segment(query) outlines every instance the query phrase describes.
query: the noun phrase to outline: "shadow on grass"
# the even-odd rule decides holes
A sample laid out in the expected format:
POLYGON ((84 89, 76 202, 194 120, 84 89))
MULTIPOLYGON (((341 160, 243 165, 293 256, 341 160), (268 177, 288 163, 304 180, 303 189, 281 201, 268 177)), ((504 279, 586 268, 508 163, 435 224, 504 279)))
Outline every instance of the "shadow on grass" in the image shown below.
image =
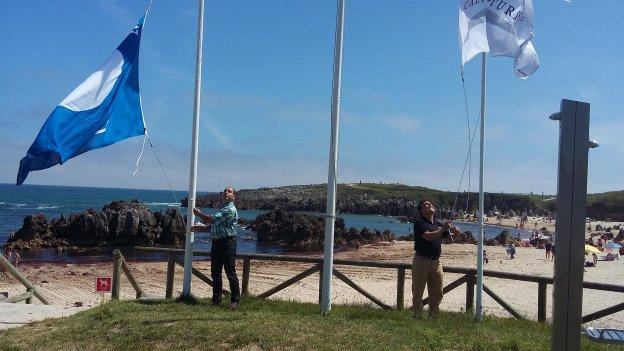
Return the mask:
POLYGON ((175 299, 173 300, 176 302, 185 303, 183 304, 192 305, 198 305, 203 304, 201 300, 195 296, 191 294, 192 295, 186 296, 182 295, 175 299))
POLYGON ((168 325, 183 322, 204 322, 208 323, 213 322, 232 322, 241 321, 245 319, 237 316, 221 316, 219 317, 213 317, 191 318, 177 318, 161 320, 148 320, 140 322, 143 325, 154 325, 163 324, 168 325))

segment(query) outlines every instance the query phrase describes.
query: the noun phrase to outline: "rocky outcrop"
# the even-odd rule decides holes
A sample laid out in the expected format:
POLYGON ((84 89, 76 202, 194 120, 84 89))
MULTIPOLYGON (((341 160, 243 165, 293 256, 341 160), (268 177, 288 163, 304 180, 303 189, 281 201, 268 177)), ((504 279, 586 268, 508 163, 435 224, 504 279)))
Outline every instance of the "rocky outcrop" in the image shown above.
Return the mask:
POLYGON ((443 239, 443 243, 446 244, 456 243, 457 244, 476 244, 477 242, 473 235, 471 231, 465 231, 465 232, 458 234, 460 235, 455 235, 451 237, 445 238, 443 239))
MULTIPOLYGON (((247 228, 256 232, 258 244, 267 243, 280 245, 292 251, 317 251, 322 250, 324 245, 325 223, 323 217, 285 211, 281 209, 276 209, 265 214, 259 215, 247 228)), ((380 241, 390 241, 395 240, 395 235, 388 231, 371 230, 365 227, 361 230, 354 228, 346 228, 343 219, 337 218, 335 224, 334 243, 343 247, 358 247, 365 244, 376 243, 380 241)))
POLYGON ((103 207, 101 212, 90 209, 80 213, 73 214, 67 219, 62 214, 60 218, 48 220, 43 214, 25 217, 21 228, 10 237, 5 246, 11 249, 36 251, 45 248, 63 249, 68 248, 91 248, 114 247, 140 245, 145 246, 161 245, 174 246, 183 246, 185 231, 185 224, 183 216, 177 209, 169 209, 164 213, 159 212, 153 213, 148 207, 136 200, 130 202, 122 201, 115 201, 103 207))
MULTIPOLYGON (((469 208, 473 210, 477 208, 477 194, 470 194, 441 191, 422 187, 397 184, 354 184, 338 184, 336 207, 339 213, 373 214, 395 216, 411 216, 415 214, 417 205, 421 199, 429 199, 437 205, 440 216, 445 211, 450 213, 443 218, 451 218, 450 211, 454 209, 460 212, 468 200, 469 208)), ((326 185, 322 184, 314 185, 296 185, 270 188, 248 189, 241 189, 236 192, 236 205, 239 210, 272 210, 278 208, 288 211, 294 211, 325 212, 326 200, 326 185)), ((539 201, 527 195, 487 193, 485 200, 485 208, 505 211, 512 210, 516 213, 533 211, 537 214, 548 214, 547 210, 538 206, 539 201)), ((200 196, 195 200, 198 207, 218 207, 221 203, 221 195, 217 193, 200 196)), ((187 206, 187 198, 181 200, 182 206, 187 206)))
POLYGON ((520 237, 513 237, 507 229, 505 229, 493 239, 486 239, 483 243, 487 246, 497 246, 506 245, 513 242, 515 246, 526 246, 520 237))

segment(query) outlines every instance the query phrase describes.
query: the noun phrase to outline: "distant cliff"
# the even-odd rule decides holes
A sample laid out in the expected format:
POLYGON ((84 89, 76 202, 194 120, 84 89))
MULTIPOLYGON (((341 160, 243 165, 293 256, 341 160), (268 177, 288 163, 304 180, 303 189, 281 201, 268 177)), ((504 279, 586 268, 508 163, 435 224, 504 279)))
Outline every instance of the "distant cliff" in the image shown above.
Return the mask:
MULTIPOLYGON (((338 185, 337 198, 337 210, 342 213, 374 214, 398 216, 408 216, 413 214, 419 201, 423 199, 429 199, 435 202, 442 211, 451 211, 456 200, 455 210, 465 210, 467 201, 469 211, 477 210, 478 200, 478 193, 462 193, 456 198, 456 193, 437 190, 423 187, 398 184, 384 184, 356 183, 338 185)), ((244 189, 238 190, 236 204, 239 209, 273 210, 278 207, 286 211, 302 211, 325 212, 326 202, 326 185, 322 184, 315 185, 297 185, 272 188, 244 189)), ((543 196, 495 193, 485 193, 485 207, 488 212, 493 209, 504 213, 512 210, 519 215, 525 212, 532 214, 544 215, 549 212, 548 203, 543 196)), ((198 197, 196 206, 203 207, 219 207, 221 201, 220 194, 211 194, 198 197)), ((182 202, 182 206, 188 206, 186 197, 182 202)))
POLYGON ((587 216, 594 219, 624 222, 624 191, 615 191, 609 192, 588 195, 588 199, 587 216))

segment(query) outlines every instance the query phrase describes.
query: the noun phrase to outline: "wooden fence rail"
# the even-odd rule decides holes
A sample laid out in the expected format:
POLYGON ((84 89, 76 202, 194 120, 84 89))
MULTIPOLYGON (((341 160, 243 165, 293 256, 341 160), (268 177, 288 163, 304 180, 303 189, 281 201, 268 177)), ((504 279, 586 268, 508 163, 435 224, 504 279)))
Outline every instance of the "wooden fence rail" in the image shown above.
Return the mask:
POLYGON ((0 301, 14 303, 24 301, 28 304, 32 304, 32 298, 33 296, 40 300, 44 305, 50 305, 51 303, 39 290, 38 288, 28 281, 28 279, 21 274, 11 263, 4 255, 0 254, 0 266, 3 267, 10 273, 26 288, 26 292, 12 297, 4 297, 4 295, 0 296, 0 301))
MULTIPOLYGON (((322 280, 322 268, 323 258, 289 255, 251 254, 240 253, 236 257, 243 260, 242 291, 243 296, 249 295, 249 283, 252 260, 303 263, 310 263, 312 267, 280 284, 258 295, 258 297, 265 298, 319 271, 319 302, 322 280)), ((553 278, 495 271, 484 270, 483 276, 525 282, 537 283, 537 318, 539 322, 546 322, 546 315, 547 287, 553 284, 553 278)), ((412 269, 411 263, 391 261, 362 261, 339 259, 335 259, 333 264, 338 265, 377 268, 397 269, 397 300, 394 308, 399 309, 405 308, 404 298, 405 282, 405 272, 412 269)), ((444 266, 443 271, 449 273, 462 274, 460 278, 452 282, 443 288, 444 294, 466 283, 466 311, 473 310, 476 279, 476 269, 471 268, 444 266)), ((166 297, 171 299, 173 290, 173 283, 175 263, 178 261, 177 257, 184 255, 184 249, 153 247, 135 247, 135 253, 168 254, 166 297)), ((333 275, 377 305, 387 310, 392 308, 354 282, 340 271, 334 269, 333 275)), ((591 313, 583 317, 583 323, 607 316, 624 310, 624 302, 605 309, 591 313)), ((583 282, 583 288, 588 289, 624 293, 624 286, 620 285, 590 282, 583 282)), ((515 318, 525 318, 506 301, 484 285, 484 291, 515 318)), ((193 250, 194 257, 210 257, 210 250, 193 250)), ((193 267, 193 273, 211 286, 212 281, 193 267)), ((428 298, 424 298, 423 305, 428 304, 428 298)))

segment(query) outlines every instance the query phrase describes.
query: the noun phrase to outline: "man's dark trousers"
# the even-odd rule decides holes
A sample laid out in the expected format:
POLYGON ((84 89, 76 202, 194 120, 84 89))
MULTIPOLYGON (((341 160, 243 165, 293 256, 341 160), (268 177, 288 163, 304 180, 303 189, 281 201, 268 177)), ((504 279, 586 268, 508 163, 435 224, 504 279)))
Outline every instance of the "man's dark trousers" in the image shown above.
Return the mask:
POLYGON ((235 268, 236 244, 236 236, 230 236, 225 238, 215 239, 212 240, 211 255, 211 275, 213 282, 213 292, 212 303, 220 303, 222 296, 222 285, 223 287, 222 272, 224 267, 228 280, 231 293, 231 302, 240 302, 240 290, 235 268))

